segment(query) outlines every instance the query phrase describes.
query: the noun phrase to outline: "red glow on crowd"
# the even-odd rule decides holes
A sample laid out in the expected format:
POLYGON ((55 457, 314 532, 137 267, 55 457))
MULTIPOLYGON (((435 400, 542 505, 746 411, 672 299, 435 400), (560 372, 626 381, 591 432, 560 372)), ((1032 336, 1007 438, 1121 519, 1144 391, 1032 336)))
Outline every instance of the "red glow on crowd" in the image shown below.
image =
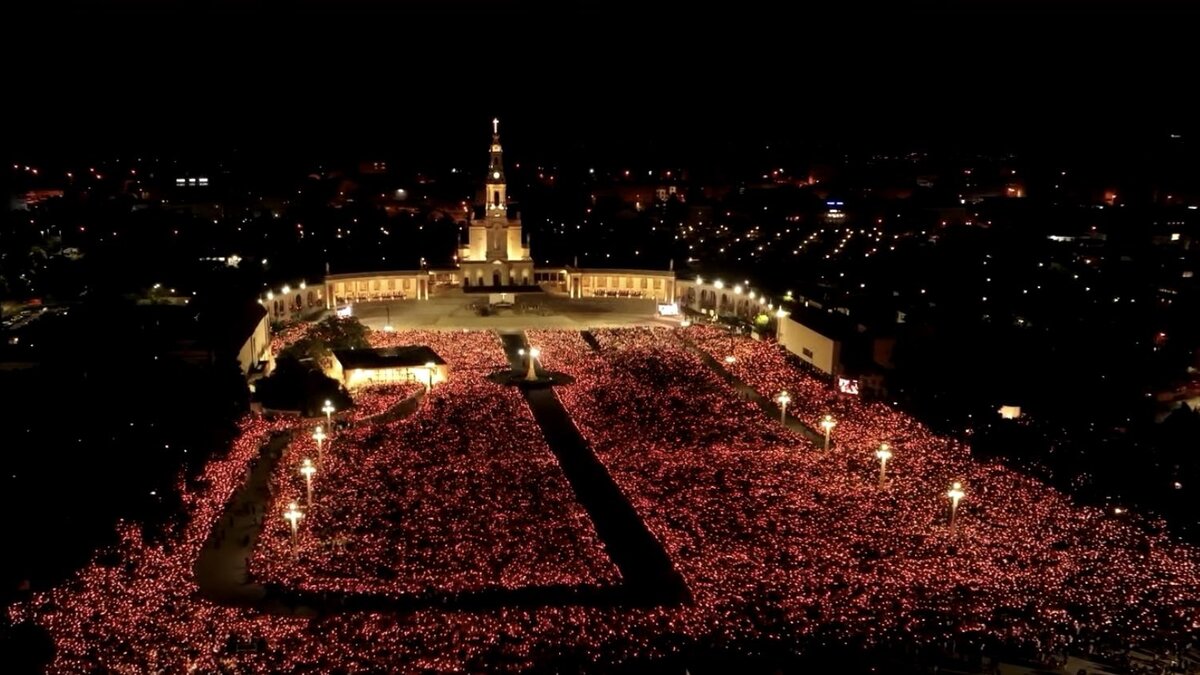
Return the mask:
MULTIPOLYGON (((307 424, 248 417, 236 443, 184 486, 183 524, 152 542, 133 524, 122 524, 120 542, 79 571, 69 582, 10 609, 10 619, 34 621, 48 631, 58 648, 49 672, 376 672, 524 670, 564 652, 597 665, 670 654, 697 643, 733 645, 767 636, 802 647, 810 639, 867 644, 926 642, 969 633, 1045 650, 1091 636, 1183 639, 1200 624, 1200 555, 1163 534, 1158 524, 1072 504, 1063 494, 1001 466, 972 460, 966 448, 885 405, 846 396, 789 364, 775 343, 737 339, 729 364, 730 338, 714 328, 597 330, 598 353, 572 331, 530 331, 544 366, 576 378, 555 390, 587 440, 684 577, 696 601, 683 607, 511 606, 479 611, 343 612, 307 619, 215 604, 200 597, 191 567, 265 441, 276 430, 297 431, 274 472, 268 518, 251 568, 264 579, 303 589, 400 595, 428 590, 515 589, 545 583, 620 583, 519 394, 483 379, 507 361, 492 333, 373 332, 372 344, 428 344, 452 365, 449 380, 430 391, 414 414, 401 420, 361 413, 332 435, 314 483, 317 505, 300 524, 300 556, 293 562, 280 506, 305 496, 297 465, 315 452, 307 424), (831 450, 783 427, 707 368, 685 338, 768 399, 789 391, 788 413, 813 428, 826 413, 837 419, 831 450), (951 531, 947 488, 959 480, 966 490, 951 531), (875 452, 885 441, 893 452, 882 489, 875 452)), ((363 409, 387 411, 416 390, 404 387, 368 395, 363 409)))

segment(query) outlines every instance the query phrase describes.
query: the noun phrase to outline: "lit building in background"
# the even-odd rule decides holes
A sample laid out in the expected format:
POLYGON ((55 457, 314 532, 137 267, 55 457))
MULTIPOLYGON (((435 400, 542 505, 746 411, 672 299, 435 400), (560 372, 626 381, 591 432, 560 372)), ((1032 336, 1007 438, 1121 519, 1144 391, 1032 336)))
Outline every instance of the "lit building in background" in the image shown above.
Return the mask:
POLYGON ((459 261, 464 287, 530 286, 534 283, 533 264, 529 248, 523 237, 520 218, 509 218, 502 152, 498 131, 499 120, 493 120, 493 131, 488 172, 484 185, 484 203, 481 217, 471 219, 468 230, 468 242, 459 250, 459 261))

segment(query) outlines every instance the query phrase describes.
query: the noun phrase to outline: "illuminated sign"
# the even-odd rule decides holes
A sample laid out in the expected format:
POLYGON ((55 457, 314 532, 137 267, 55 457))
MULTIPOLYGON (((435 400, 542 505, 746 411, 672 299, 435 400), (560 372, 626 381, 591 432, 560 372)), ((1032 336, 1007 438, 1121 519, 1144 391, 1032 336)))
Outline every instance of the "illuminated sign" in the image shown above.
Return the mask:
POLYGON ((343 307, 336 308, 336 316, 340 318, 348 318, 352 316, 352 305, 348 304, 343 307))
POLYGON ((675 303, 671 303, 669 304, 660 304, 657 306, 659 315, 664 316, 675 316, 679 314, 679 306, 675 303))
POLYGON ((837 379, 837 385, 840 393, 851 395, 859 395, 859 384, 858 380, 839 376, 837 379))

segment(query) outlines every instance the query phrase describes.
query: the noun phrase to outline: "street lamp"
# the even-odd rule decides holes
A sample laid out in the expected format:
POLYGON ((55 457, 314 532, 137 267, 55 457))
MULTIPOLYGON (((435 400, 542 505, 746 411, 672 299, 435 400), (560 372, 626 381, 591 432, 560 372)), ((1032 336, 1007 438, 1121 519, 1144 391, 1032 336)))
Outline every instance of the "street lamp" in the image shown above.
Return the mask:
POLYGON ((831 417, 833 416, 826 414, 819 423, 824 432, 824 450, 828 451, 830 443, 830 435, 833 428, 838 423, 831 417))
POLYGON ((522 349, 518 350, 519 355, 524 356, 528 353, 528 369, 525 379, 529 381, 535 381, 537 377, 535 364, 540 355, 540 350, 536 347, 532 347, 528 350, 522 349))
POLYGON ((427 373, 427 391, 432 388, 432 382, 434 370, 437 365, 433 362, 426 362, 425 366, 427 373))
POLYGON ((787 406, 791 399, 789 394, 785 391, 783 391, 777 396, 775 400, 781 407, 781 423, 786 426, 786 412, 787 406))
POLYGON ((323 461, 323 442, 327 437, 323 430, 322 426, 318 425, 313 433, 312 438, 316 441, 318 450, 318 461, 323 461))
POLYGON ((299 508, 296 502, 292 501, 289 505, 288 510, 284 512, 283 517, 290 523, 293 554, 294 557, 298 557, 298 522, 305 516, 299 508))
POLYGON ((332 430, 331 415, 335 408, 330 400, 326 399, 322 408, 320 409, 327 415, 327 424, 332 430))
POLYGON ((306 500, 307 508, 312 509, 312 478, 317 470, 313 464, 311 459, 305 458, 299 471, 305 477, 306 483, 306 500))
POLYGON ((955 531, 956 523, 956 513, 959 502, 965 497, 965 492, 960 481, 954 481, 946 494, 951 501, 951 508, 949 525, 952 532, 955 531))
POLYGON ((888 460, 892 458, 893 454, 888 443, 884 442, 880 446, 876 452, 876 456, 880 461, 879 487, 884 487, 886 482, 886 468, 888 460))

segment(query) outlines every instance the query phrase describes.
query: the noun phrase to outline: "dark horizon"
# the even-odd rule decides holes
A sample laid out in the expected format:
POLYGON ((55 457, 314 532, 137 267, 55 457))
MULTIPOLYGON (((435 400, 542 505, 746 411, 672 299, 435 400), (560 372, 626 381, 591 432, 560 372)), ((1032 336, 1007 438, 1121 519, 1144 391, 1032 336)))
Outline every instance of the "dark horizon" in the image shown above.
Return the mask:
POLYGON ((272 13, 270 4, 153 3, 158 11, 132 11, 153 4, 99 2, 87 9, 16 6, 2 10, 15 29, 3 48, 7 62, 29 66, 21 80, 10 83, 8 151, 36 159, 43 155, 262 150, 309 157, 359 153, 465 153, 478 146, 478 135, 466 133, 498 115, 533 157, 584 149, 623 158, 643 153, 648 161, 688 161, 698 148, 767 143, 946 147, 1000 152, 1146 144, 1164 133, 1194 134, 1197 110, 1190 97, 1187 8, 1158 14, 1126 3, 1103 3, 1104 12, 1068 11, 1081 3, 1015 4, 1019 10, 999 15, 995 3, 913 3, 883 11, 822 4, 786 18, 745 7, 722 14, 683 13, 675 6, 633 12, 589 2, 547 12, 514 2, 466 18, 454 10, 463 3, 351 3, 355 11, 335 13, 330 3, 302 3, 299 10, 272 13))

